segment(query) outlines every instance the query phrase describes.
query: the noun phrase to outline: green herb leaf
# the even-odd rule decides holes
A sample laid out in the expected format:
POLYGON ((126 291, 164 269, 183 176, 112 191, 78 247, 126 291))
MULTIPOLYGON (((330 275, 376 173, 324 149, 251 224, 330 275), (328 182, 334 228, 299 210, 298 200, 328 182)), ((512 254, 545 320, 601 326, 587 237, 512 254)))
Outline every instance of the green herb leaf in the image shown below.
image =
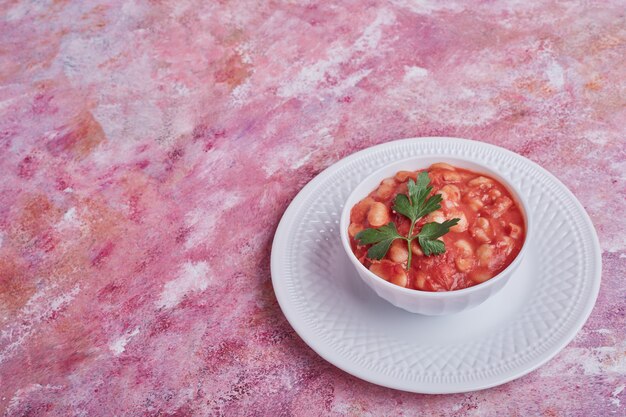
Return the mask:
POLYGON ((429 256, 432 254, 440 254, 445 252, 445 246, 443 242, 437 239, 449 232, 450 227, 456 225, 460 220, 458 217, 444 222, 443 223, 431 222, 424 225, 418 235, 418 241, 425 255, 429 256))
POLYGON ((402 237, 398 232, 396 226, 393 222, 391 222, 378 228, 369 228, 362 231, 356 234, 355 239, 361 242, 359 244, 366 244, 377 243, 383 240, 391 238, 395 238, 402 237))
MULTIPOLYGON (((420 218, 428 214, 441 208, 440 204, 442 200, 442 196, 440 194, 436 194, 427 199, 420 208, 419 212, 417 214, 417 218, 420 218)), ((433 187, 429 187, 430 190, 433 187)))
POLYGON ((430 256, 434 254, 436 255, 440 254, 445 253, 445 245, 443 241, 437 239, 433 240, 423 239, 418 237, 419 243, 425 256, 430 256))
POLYGON ((402 194, 398 194, 395 199, 393 208, 396 212, 401 214, 413 221, 417 220, 416 219, 416 211, 411 204, 407 195, 402 194))
POLYGON ((406 239, 398 233, 396 226, 393 222, 391 222, 379 228, 368 228, 356 234, 355 238, 361 245, 374 244, 367 252, 368 258, 380 260, 384 257, 393 241, 399 238, 406 239))
POLYGON ((425 255, 440 254, 445 252, 445 246, 443 242, 437 239, 447 233, 451 227, 458 223, 458 218, 439 223, 434 222, 425 224, 418 235, 412 234, 418 220, 422 217, 441 208, 442 195, 438 194, 431 195, 433 188, 430 184, 428 173, 424 171, 419 174, 416 181, 409 179, 407 195, 398 193, 394 201, 393 210, 411 220, 408 236, 403 236, 398 233, 395 223, 391 222, 379 228, 369 228, 358 233, 354 238, 362 245, 373 245, 368 249, 367 258, 379 260, 386 255, 394 239, 404 239, 407 243, 408 250, 407 271, 411 268, 412 251, 410 250, 412 240, 417 239, 425 255))
POLYGON ((383 258, 389 250, 390 246, 395 239, 387 239, 376 244, 369 248, 367 254, 368 258, 373 259, 379 260, 383 258))
POLYGON ((423 203, 431 192, 433 188, 429 186, 430 182, 430 179, 427 172, 424 171, 419 174, 417 179, 417 183, 413 182, 413 180, 410 180, 408 186, 409 196, 413 205, 418 207, 422 206, 423 203))
POLYGON ((408 218, 413 222, 422 217, 432 212, 441 208, 440 203, 442 199, 441 195, 437 194, 428 197, 432 191, 432 187, 429 186, 430 180, 427 172, 421 172, 418 177, 416 182, 410 179, 408 183, 408 196, 403 194, 397 195, 392 209, 408 218))

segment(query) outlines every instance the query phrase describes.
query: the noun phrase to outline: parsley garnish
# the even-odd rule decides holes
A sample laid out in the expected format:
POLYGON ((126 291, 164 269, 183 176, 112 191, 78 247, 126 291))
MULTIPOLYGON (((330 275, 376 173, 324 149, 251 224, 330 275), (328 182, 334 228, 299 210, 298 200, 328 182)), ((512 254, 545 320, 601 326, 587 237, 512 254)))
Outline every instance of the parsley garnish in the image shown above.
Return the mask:
POLYGON ((398 232, 396 226, 393 222, 387 224, 376 229, 372 228, 365 229, 357 234, 355 238, 359 240, 361 244, 371 244, 375 243, 368 251, 368 257, 375 259, 382 259, 387 252, 392 242, 396 239, 402 237, 398 232))
POLYGON ((395 199, 393 209, 411 220, 409 232, 407 236, 400 235, 395 224, 391 222, 379 228, 368 228, 358 233, 355 237, 361 245, 374 244, 368 249, 367 256, 371 259, 380 260, 385 256, 394 240, 401 239, 407 241, 408 251, 407 270, 410 270, 412 253, 411 248, 412 241, 416 239, 426 256, 441 254, 445 252, 445 245, 439 238, 449 232, 450 227, 455 225, 460 221, 459 217, 441 223, 433 222, 424 224, 418 234, 414 235, 414 228, 419 219, 432 212, 441 208, 442 195, 436 194, 429 197, 432 191, 432 186, 429 186, 430 180, 427 172, 420 172, 416 182, 410 179, 408 183, 408 195, 398 194, 395 199))
POLYGON ((418 241, 425 255, 429 256, 432 254, 440 254, 445 252, 445 246, 443 241, 437 239, 450 231, 449 228, 455 225, 460 221, 459 217, 454 219, 445 221, 442 223, 433 222, 425 224, 418 235, 417 234, 418 241))

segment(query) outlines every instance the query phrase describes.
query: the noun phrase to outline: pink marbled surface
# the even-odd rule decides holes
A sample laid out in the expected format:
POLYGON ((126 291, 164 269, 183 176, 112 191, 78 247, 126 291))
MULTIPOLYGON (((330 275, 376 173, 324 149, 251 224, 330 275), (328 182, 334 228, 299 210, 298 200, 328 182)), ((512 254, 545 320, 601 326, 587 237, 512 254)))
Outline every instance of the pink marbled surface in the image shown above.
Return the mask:
POLYGON ((623 1, 613 0, 594 6, 587 2, 513 2, 355 1, 320 4, 296 1, 60 1, 50 2, 4 1, 0 6, 0 412, 6 416, 52 416, 323 415, 380 416, 387 415, 494 416, 498 415, 603 416, 626 415, 626 247, 624 218, 626 154, 626 36, 623 1), (442 135, 473 138, 503 146, 536 161, 560 178, 582 202, 597 228, 603 252, 603 281, 597 305, 583 330, 569 346, 542 368, 512 383, 480 392, 442 396, 417 395, 390 390, 358 380, 325 362, 299 339, 280 312, 270 283, 269 258, 272 235, 283 211, 301 187, 325 167, 356 150, 395 138, 442 135))

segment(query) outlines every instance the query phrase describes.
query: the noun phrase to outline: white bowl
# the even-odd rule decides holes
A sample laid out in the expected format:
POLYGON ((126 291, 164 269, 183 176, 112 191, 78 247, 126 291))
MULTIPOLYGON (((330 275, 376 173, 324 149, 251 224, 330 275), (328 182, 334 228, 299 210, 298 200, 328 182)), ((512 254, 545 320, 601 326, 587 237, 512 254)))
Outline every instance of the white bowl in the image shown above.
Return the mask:
POLYGON ((379 296, 394 305, 410 312, 426 315, 444 315, 456 313, 479 305, 502 289, 511 278, 521 262, 526 252, 532 231, 529 223, 528 208, 528 203, 514 187, 498 172, 472 160, 472 157, 448 157, 444 155, 432 155, 409 158, 392 163, 373 173, 360 183, 349 196, 344 205, 340 222, 340 232, 343 247, 362 280, 379 296), (364 198, 378 186, 382 180, 394 176, 397 172, 402 170, 413 171, 427 168, 432 164, 437 162, 445 162, 457 167, 485 174, 497 180, 507 188, 520 208, 525 222, 526 236, 519 254, 507 268, 487 281, 468 288, 444 292, 434 292, 422 291, 401 287, 389 282, 369 271, 357 258, 352 251, 347 230, 350 223, 350 211, 355 204, 364 198))

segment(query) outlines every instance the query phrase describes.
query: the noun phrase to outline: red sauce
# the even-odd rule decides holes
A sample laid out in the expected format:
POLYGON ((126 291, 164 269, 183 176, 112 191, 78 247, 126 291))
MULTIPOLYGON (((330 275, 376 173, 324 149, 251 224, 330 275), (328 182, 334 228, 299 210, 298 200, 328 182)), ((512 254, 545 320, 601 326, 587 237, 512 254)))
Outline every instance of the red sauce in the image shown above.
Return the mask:
POLYGON ((434 221, 441 222, 448 219, 461 218, 460 222, 441 238, 445 244, 446 252, 439 255, 424 256, 416 240, 412 242, 412 259, 410 271, 406 271, 408 252, 407 242, 401 239, 395 240, 385 257, 380 261, 367 258, 367 251, 371 245, 359 245, 353 237, 361 230, 371 227, 379 227, 391 221, 395 223, 400 234, 407 236, 410 225, 410 220, 392 210, 395 195, 407 193, 408 178, 416 179, 419 172, 401 171, 392 178, 384 179, 379 186, 351 209, 349 232, 352 250, 362 264, 379 276, 395 284, 408 288, 426 291, 446 291, 462 289, 484 282, 501 272, 515 259, 522 247, 525 237, 524 218, 518 205, 505 186, 489 176, 454 167, 447 164, 433 164, 427 171, 429 175, 434 194, 442 194, 441 208, 418 220, 413 234, 417 234, 425 223, 434 221))

